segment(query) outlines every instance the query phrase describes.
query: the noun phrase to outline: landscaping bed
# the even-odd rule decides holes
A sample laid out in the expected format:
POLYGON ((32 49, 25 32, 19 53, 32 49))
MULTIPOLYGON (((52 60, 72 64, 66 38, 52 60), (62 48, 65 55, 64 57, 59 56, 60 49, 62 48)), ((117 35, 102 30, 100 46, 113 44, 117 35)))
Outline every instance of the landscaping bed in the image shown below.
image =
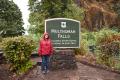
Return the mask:
POLYGON ((0 64, 0 80, 21 80, 28 74, 30 74, 28 73, 38 65, 36 64, 35 64, 29 69, 24 73, 22 73, 18 75, 13 72, 12 73, 9 69, 10 65, 6 63, 2 63, 4 64, 0 64))
POLYGON ((0 80, 11 80, 11 79, 13 75, 13 73, 11 73, 8 69, 9 65, 7 64, 0 64, 0 80))
POLYGON ((76 55, 76 59, 78 63, 79 62, 86 65, 98 68, 109 71, 114 72, 120 74, 120 70, 115 68, 106 66, 98 63, 94 55, 91 54, 86 56, 76 55))

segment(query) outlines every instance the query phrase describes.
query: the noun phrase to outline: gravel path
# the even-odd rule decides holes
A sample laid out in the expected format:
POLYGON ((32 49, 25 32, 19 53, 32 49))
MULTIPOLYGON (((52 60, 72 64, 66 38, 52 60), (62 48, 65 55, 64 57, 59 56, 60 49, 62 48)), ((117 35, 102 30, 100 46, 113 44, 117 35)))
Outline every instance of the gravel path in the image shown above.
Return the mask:
POLYGON ((108 71, 96 68, 95 68, 88 66, 85 65, 80 63, 77 63, 78 67, 78 69, 74 70, 68 70, 56 71, 52 71, 45 75, 41 73, 40 68, 40 66, 38 66, 29 73, 23 80, 120 80, 120 74, 113 73, 108 71))

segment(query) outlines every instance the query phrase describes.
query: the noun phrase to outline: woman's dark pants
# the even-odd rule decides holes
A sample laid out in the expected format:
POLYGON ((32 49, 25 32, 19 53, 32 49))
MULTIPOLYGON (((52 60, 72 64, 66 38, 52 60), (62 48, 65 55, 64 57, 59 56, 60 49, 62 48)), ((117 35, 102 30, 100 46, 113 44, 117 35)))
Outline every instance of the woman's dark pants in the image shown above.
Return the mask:
POLYGON ((43 56, 42 57, 42 61, 41 70, 47 72, 47 71, 49 67, 49 57, 51 56, 45 55, 43 56))

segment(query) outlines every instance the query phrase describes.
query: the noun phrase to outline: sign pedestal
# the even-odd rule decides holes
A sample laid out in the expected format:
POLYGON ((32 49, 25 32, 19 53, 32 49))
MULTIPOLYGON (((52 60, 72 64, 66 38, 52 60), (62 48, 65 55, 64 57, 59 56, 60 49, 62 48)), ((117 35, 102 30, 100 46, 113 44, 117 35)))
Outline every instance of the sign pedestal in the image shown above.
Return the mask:
POLYGON ((77 67, 75 57, 74 50, 65 49, 67 50, 60 49, 62 50, 56 50, 52 57, 51 56, 50 63, 50 70, 60 70, 63 69, 61 70, 68 69, 77 69, 77 67))

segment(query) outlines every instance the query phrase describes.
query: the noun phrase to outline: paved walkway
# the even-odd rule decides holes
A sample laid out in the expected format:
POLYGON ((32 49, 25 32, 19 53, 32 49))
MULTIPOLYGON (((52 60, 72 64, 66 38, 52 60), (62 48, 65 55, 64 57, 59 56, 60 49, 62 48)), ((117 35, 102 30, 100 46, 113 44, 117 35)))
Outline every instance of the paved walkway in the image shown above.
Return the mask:
POLYGON ((85 65, 80 63, 77 63, 78 67, 78 69, 76 70, 68 70, 56 71, 52 71, 45 75, 41 73, 40 68, 40 66, 38 66, 29 73, 23 80, 120 80, 120 74, 118 74, 107 71, 101 69, 95 68, 88 66, 85 65))

